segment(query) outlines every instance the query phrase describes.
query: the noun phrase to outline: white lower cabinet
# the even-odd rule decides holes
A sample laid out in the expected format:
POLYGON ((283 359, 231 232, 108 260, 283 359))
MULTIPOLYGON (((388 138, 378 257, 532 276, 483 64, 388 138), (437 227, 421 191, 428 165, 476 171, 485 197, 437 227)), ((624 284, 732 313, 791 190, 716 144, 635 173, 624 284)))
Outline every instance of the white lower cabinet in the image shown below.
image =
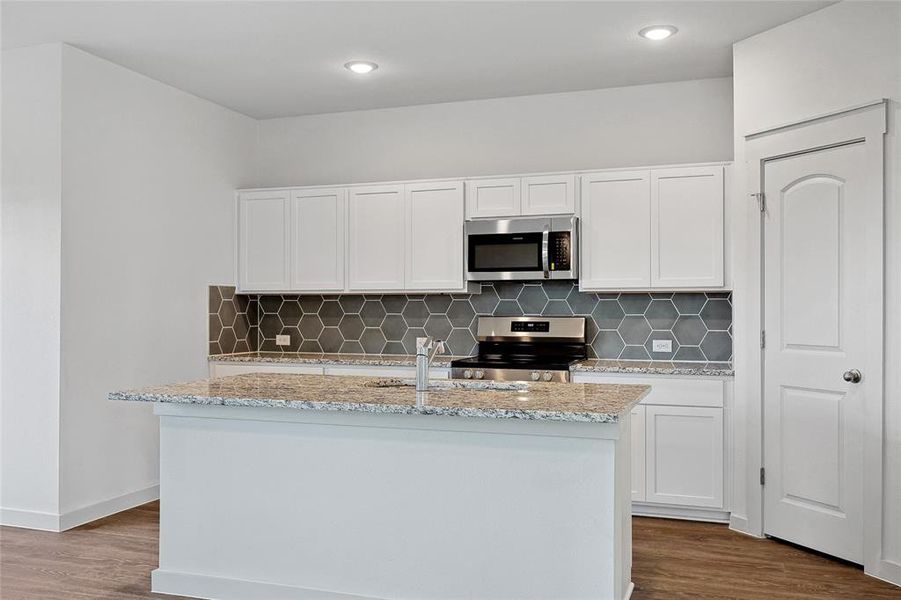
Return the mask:
POLYGON ((722 509, 724 505, 724 458, 723 408, 645 405, 646 462, 645 493, 644 501, 664 504, 722 509))
POLYGON ((633 514, 719 521, 728 521, 728 499, 725 492, 728 468, 727 461, 725 409, 728 390, 726 380, 706 377, 678 378, 663 376, 638 377, 607 374, 574 374, 575 383, 610 383, 651 385, 652 391, 631 413, 631 465, 633 514))

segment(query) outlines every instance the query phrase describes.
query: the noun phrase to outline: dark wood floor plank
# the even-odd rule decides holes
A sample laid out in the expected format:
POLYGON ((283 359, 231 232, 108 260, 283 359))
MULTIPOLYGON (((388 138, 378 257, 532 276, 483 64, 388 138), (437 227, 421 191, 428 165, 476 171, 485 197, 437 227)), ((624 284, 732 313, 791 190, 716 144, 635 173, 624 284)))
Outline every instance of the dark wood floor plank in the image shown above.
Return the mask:
MULTIPOLYGON (((722 525, 637 517, 634 521, 633 581, 637 584, 633 600, 901 600, 901 589, 866 576, 855 566, 772 540, 759 540, 730 531, 722 525)), ((60 534, 0 527, 0 599, 5 600, 138 600, 175 598, 150 593, 150 571, 157 566, 159 505, 154 502, 60 534)))

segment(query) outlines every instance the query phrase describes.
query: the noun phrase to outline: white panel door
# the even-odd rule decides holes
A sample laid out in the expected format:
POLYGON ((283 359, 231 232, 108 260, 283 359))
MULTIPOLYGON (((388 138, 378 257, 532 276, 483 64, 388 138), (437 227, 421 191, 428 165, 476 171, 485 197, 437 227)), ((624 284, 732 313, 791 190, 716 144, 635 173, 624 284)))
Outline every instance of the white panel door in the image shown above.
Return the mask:
POLYGON ((580 290, 595 290, 629 288, 648 288, 650 284, 650 204, 649 171, 623 171, 619 172, 604 172, 581 175, 581 251, 580 290))
POLYGON ((858 563, 863 563, 862 503, 864 466, 862 430, 867 382, 867 332, 860 325, 869 294, 864 267, 867 225, 864 171, 865 145, 861 143, 783 158, 765 163, 764 175, 767 209, 764 221, 765 277, 764 319, 767 342, 764 354, 764 431, 766 482, 764 489, 764 533, 858 563), (864 374, 859 384, 844 380, 854 368, 864 374))
POLYGON ((648 405, 645 409, 647 444, 646 466, 647 470, 645 500, 649 502, 712 508, 722 508, 724 503, 724 453, 723 410, 719 408, 666 406, 648 405))
POLYGON ((521 215, 540 215, 571 214, 575 213, 575 194, 576 180, 575 175, 570 174, 541 176, 525 177, 521 180, 522 208, 521 215))
POLYGON ((355 291, 404 289, 405 263, 405 205, 403 184, 350 188, 348 198, 348 289, 355 291))
POLYGON ((636 502, 644 502, 646 498, 646 435, 645 406, 639 405, 633 408, 631 412, 631 477, 632 485, 631 492, 632 500, 636 502))
POLYGON ((276 190, 275 191, 241 192, 238 197, 238 287, 240 291, 281 291, 289 288, 289 192, 276 190))
POLYGON ((504 178, 502 179, 494 179, 472 180, 466 182, 466 219, 488 217, 511 217, 521 215, 521 178, 504 178))
POLYGON ((462 181, 409 184, 405 186, 406 235, 406 257, 405 288, 413 290, 458 290, 464 287, 463 241, 464 205, 462 181))
POLYGON ((665 288, 694 287, 722 287, 724 280, 724 191, 722 166, 651 170, 651 286, 665 288))
POLYGON ((291 197, 291 290, 340 291, 344 289, 346 191, 342 187, 329 189, 295 190, 291 197))

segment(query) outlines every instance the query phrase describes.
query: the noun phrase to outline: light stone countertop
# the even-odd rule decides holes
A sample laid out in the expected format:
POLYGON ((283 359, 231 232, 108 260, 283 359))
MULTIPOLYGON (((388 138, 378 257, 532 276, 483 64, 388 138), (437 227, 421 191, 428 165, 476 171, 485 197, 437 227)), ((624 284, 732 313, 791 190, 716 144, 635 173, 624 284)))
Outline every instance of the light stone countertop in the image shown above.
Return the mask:
MULTIPOLYGON (((209 355, 209 361, 216 362, 294 364, 378 366, 415 366, 415 355, 394 355, 318 353, 261 352, 209 355)), ((731 363, 721 362, 624 361, 599 359, 586 359, 570 367, 572 373, 609 373, 727 377, 735 375, 731 363)), ((448 368, 452 360, 465 357, 437 355, 432 363, 433 367, 448 368)))
POLYGON ((574 373, 615 373, 661 375, 680 375, 722 377, 730 377, 734 375, 734 370, 732 364, 727 362, 709 362, 647 361, 628 361, 597 359, 587 359, 570 367, 570 371, 574 373))
POLYGON ((411 386, 381 387, 386 383, 392 385, 402 380, 353 376, 308 375, 272 373, 250 373, 228 377, 109 393, 109 400, 229 406, 269 407, 327 411, 354 411, 376 413, 412 414, 599 423, 615 423, 650 392, 651 387, 644 385, 598 384, 524 383, 508 384, 511 389, 471 389, 472 384, 446 384, 428 392, 426 403, 417 406, 415 389, 411 386), (469 389, 453 385, 470 385, 469 389))
MULTIPOLYGON (((211 355, 207 358, 211 362, 262 363, 287 364, 338 365, 379 366, 415 366, 415 355, 383 354, 357 354, 258 351, 242 353, 211 355)), ((461 357, 446 355, 437 355, 431 363, 433 367, 446 368, 450 366, 450 361, 461 357)))

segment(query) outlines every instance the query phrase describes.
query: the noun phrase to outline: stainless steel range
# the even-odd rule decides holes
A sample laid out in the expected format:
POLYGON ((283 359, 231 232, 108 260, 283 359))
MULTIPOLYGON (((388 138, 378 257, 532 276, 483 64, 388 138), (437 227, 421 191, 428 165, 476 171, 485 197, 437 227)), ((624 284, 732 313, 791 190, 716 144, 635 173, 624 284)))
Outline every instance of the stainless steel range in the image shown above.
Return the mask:
POLYGON ((483 379, 499 381, 529 381, 570 382, 569 366, 587 357, 585 317, 519 317, 480 317, 477 330, 478 354, 468 358, 453 360, 451 364, 451 379, 483 379))

